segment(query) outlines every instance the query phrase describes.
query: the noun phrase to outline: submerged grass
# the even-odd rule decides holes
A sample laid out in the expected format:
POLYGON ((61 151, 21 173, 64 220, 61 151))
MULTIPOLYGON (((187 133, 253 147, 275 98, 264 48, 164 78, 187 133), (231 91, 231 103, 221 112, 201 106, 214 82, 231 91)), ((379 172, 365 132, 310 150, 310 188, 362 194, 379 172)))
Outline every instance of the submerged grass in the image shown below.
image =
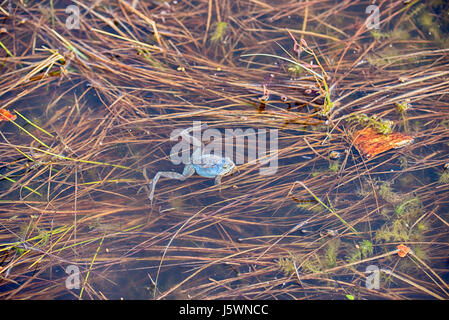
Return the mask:
POLYGON ((364 2, 308 1, 281 1, 274 6, 270 1, 198 1, 194 2, 116 1, 106 3, 75 2, 83 15, 79 30, 66 28, 65 1, 14 1, 0 20, 7 32, 0 33, 2 79, 0 83, 1 108, 14 109, 21 122, 0 121, 0 299, 162 299, 166 298, 201 299, 372 299, 449 298, 447 282, 449 176, 443 165, 448 162, 448 51, 444 41, 448 28, 447 5, 438 1, 389 4, 388 10, 381 10, 382 29, 375 33, 365 28, 364 2), (190 127, 193 121, 201 121, 221 133, 226 129, 278 129, 278 165, 275 175, 263 176, 258 171, 269 164, 255 160, 238 165, 239 173, 224 178, 220 187, 197 175, 183 182, 161 181, 152 207, 149 202, 146 183, 157 171, 184 170, 170 162, 172 130, 190 127), (415 138, 414 144, 366 159, 352 147, 353 120, 384 133, 406 130, 415 138), (375 264, 382 270, 382 290, 366 289, 366 266, 375 264), (78 267, 82 289, 67 289, 67 266, 78 267), (404 244, 413 250, 402 258, 398 254, 397 244, 404 244), (299 20, 301 29, 291 28, 299 20))

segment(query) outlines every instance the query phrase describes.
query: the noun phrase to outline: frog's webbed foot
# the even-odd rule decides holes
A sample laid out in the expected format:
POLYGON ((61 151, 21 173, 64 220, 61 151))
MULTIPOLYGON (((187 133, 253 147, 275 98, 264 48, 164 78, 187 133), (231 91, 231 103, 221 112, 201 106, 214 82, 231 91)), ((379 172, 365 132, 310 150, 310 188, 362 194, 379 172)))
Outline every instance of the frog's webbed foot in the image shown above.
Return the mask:
POLYGON ((164 177, 178 180, 183 181, 189 177, 189 175, 185 175, 174 172, 166 171, 159 171, 155 176, 152 181, 149 187, 150 191, 149 197, 151 204, 152 204, 156 185, 160 177, 164 177))

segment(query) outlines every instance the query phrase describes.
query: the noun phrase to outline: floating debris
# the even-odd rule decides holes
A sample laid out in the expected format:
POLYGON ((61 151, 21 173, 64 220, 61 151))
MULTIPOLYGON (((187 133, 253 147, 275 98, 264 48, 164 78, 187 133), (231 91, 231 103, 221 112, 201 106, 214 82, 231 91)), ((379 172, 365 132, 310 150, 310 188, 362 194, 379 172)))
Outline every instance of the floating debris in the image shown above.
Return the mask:
POLYGON ((336 230, 330 229, 326 229, 328 230, 324 230, 320 232, 320 236, 323 237, 329 236, 330 237, 335 237, 339 235, 338 231, 336 230))
POLYGON ((368 158, 370 158, 387 151, 391 149, 401 148, 410 144, 414 141, 413 137, 396 132, 386 135, 376 132, 372 127, 368 127, 361 130, 355 131, 353 143, 356 148, 364 155, 368 158))
POLYGON ((404 113, 409 109, 410 109, 411 106, 409 102, 409 99, 407 99, 400 102, 396 102, 395 105, 399 113, 403 114, 404 113))
POLYGON ((402 244, 401 244, 397 246, 398 252, 399 257, 403 258, 404 257, 410 252, 410 248, 402 244))
POLYGON ((341 157, 341 153, 337 151, 332 151, 331 153, 330 151, 329 158, 332 160, 336 160, 340 158, 341 157))
POLYGON ((17 116, 13 114, 9 111, 5 109, 0 109, 0 121, 8 121, 12 120, 12 121, 16 120, 17 116))

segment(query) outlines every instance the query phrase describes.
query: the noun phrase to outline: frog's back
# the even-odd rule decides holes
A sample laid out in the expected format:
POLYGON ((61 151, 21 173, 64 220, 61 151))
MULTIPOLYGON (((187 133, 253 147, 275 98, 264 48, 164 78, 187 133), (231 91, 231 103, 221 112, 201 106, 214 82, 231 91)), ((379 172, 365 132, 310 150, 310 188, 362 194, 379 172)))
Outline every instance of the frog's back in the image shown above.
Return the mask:
POLYGON ((194 167, 197 174, 204 177, 210 178, 214 178, 218 175, 220 175, 223 171, 223 166, 225 162, 223 158, 219 156, 207 154, 208 155, 205 155, 201 156, 201 163, 199 164, 193 164, 194 167))

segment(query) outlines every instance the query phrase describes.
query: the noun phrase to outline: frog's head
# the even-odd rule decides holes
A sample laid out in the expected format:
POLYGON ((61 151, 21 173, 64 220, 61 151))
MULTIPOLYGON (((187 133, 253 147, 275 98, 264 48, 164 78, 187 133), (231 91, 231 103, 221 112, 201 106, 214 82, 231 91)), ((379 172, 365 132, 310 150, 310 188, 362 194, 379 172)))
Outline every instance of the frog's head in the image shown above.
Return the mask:
POLYGON ((221 168, 219 175, 222 176, 226 176, 231 174, 236 169, 236 165, 235 164, 230 158, 226 157, 224 159, 223 157, 221 168))

